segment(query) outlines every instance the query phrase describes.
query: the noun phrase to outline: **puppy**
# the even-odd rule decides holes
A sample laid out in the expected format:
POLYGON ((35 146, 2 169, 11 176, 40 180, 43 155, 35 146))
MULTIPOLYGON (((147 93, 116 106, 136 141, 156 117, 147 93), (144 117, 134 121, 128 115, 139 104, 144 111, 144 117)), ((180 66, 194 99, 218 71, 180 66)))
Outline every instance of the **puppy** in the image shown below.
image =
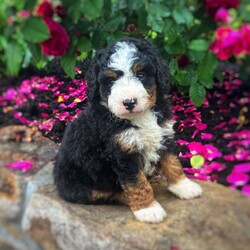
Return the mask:
POLYGON ((167 65, 162 59, 154 46, 143 40, 132 38, 125 38, 115 42, 99 52, 96 56, 86 76, 88 87, 88 105, 78 118, 67 126, 57 158, 54 170, 54 179, 60 196, 67 201, 86 204, 101 204, 111 202, 116 202, 128 205, 137 219, 144 222, 157 223, 162 221, 167 214, 159 203, 155 200, 153 190, 147 178, 159 174, 166 180, 170 191, 182 199, 189 199, 202 195, 202 190, 200 186, 186 178, 177 155, 178 150, 175 144, 173 126, 174 122, 171 118, 169 88, 170 88, 167 65))

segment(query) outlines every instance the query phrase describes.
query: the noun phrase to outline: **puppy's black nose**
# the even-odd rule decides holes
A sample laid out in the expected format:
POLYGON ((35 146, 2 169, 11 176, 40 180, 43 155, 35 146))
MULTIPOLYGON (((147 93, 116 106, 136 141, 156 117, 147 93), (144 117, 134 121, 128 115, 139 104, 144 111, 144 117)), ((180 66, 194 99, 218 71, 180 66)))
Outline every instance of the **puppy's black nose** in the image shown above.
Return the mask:
POLYGON ((137 99, 136 98, 132 98, 130 99, 126 99, 123 101, 123 105, 125 106, 127 110, 132 111, 137 103, 137 99))

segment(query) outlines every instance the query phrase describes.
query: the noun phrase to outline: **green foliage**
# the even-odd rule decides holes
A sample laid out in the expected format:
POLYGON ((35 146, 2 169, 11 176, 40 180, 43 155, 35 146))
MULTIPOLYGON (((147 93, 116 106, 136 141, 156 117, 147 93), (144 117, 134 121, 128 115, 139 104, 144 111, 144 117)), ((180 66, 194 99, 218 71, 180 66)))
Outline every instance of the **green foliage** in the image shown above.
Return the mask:
POLYGON ((23 29, 22 27, 21 31, 25 40, 32 43, 39 43, 50 38, 50 33, 47 26, 41 19, 42 18, 35 17, 31 17, 27 19, 27 20, 24 24, 23 29))
MULTIPOLYGON (((70 37, 70 45, 66 53, 61 58, 61 63, 67 75, 74 78, 74 70, 77 60, 82 60, 87 57, 93 57, 96 51, 116 39, 126 36, 142 37, 152 41, 159 49, 162 54, 168 61, 172 83, 176 85, 179 90, 185 91, 189 94, 195 105, 200 106, 205 96, 206 90, 213 87, 213 80, 219 60, 208 49, 212 41, 215 28, 214 21, 204 11, 203 1, 191 0, 170 0, 166 1, 160 0, 83 0, 76 1, 68 0, 51 0, 55 8, 60 3, 66 12, 66 16, 62 17, 54 12, 54 20, 60 23, 70 37), (181 66, 180 61, 184 54, 189 60, 188 64, 181 66)), ((50 32, 41 17, 37 17, 35 13, 39 0, 24 1, 11 0, 0 3, 0 74, 17 75, 22 66, 32 64, 39 68, 49 67, 52 57, 47 57, 41 54, 40 43, 50 37, 50 32), (19 15, 21 10, 29 10, 29 17, 23 17, 19 15)), ((244 0, 238 11, 232 10, 234 16, 240 15, 237 25, 249 20, 250 8, 250 1, 244 0)))

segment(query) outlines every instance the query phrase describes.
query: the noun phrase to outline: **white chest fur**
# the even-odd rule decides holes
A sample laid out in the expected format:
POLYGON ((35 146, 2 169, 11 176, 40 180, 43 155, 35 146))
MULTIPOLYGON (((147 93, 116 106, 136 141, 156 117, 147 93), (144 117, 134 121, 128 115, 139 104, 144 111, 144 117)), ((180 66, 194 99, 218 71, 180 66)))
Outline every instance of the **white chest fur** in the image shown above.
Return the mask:
POLYGON ((132 120, 132 124, 139 128, 131 128, 125 131, 121 134, 123 142, 129 147, 131 144, 131 147, 135 145, 138 152, 142 154, 144 159, 144 173, 148 176, 152 175, 154 171, 154 165, 159 161, 160 157, 158 153, 158 150, 163 148, 163 141, 165 136, 172 137, 174 132, 172 127, 174 122, 172 120, 168 122, 162 127, 157 124, 157 118, 153 112, 147 111, 142 115, 137 117, 137 118, 132 120))

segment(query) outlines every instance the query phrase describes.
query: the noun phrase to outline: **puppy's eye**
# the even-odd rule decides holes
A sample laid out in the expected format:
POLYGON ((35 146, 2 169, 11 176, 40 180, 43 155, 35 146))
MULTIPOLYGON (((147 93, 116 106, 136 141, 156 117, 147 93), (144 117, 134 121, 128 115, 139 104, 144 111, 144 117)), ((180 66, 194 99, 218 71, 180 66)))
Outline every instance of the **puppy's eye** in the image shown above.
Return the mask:
POLYGON ((141 72, 138 72, 136 75, 137 78, 141 80, 145 78, 146 74, 145 76, 145 73, 141 72))
POLYGON ((112 78, 111 78, 107 80, 108 85, 111 86, 114 82, 115 80, 112 78))

